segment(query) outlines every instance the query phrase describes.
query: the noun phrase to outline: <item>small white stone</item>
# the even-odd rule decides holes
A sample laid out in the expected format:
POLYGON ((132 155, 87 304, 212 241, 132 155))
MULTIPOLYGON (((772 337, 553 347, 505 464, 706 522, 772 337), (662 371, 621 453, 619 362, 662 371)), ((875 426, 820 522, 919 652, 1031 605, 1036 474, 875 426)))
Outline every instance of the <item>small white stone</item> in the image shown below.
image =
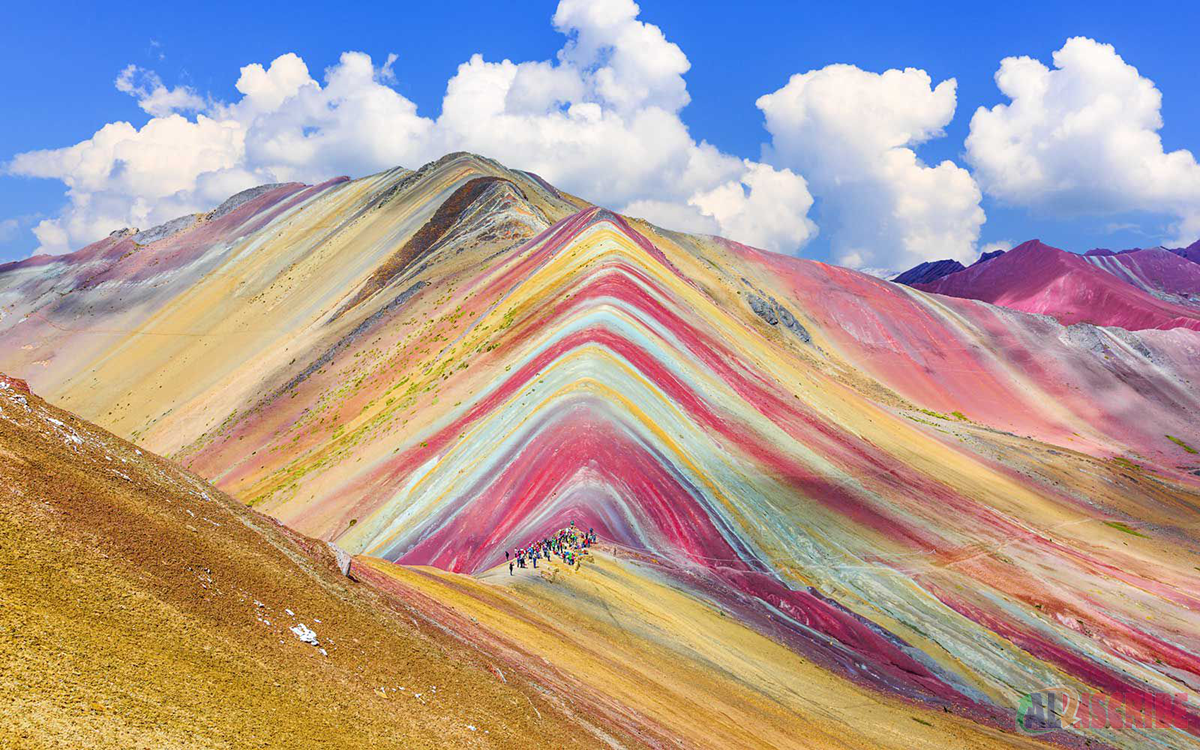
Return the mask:
POLYGON ((316 633, 309 628, 304 623, 300 623, 290 629, 299 640, 314 646, 319 646, 319 641, 316 633))

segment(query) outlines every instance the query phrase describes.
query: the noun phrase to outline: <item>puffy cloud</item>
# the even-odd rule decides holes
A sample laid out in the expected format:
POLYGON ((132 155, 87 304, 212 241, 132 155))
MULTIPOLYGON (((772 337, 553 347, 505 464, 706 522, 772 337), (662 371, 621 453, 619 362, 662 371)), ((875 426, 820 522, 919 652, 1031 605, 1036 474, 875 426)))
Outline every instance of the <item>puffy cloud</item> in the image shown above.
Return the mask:
POLYGON ((727 182, 709 191, 692 197, 688 202, 706 216, 712 217, 724 232, 747 243, 770 249, 780 249, 804 244, 817 233, 817 226, 806 216, 814 201, 805 180, 788 169, 777 170, 770 166, 746 161, 746 173, 739 179, 727 182))
POLYGON ((206 210, 235 192, 265 182, 296 180, 315 181, 346 172, 359 174, 422 159, 432 121, 416 116, 415 105, 382 82, 386 70, 374 68, 368 55, 347 52, 326 73, 323 86, 311 78, 304 62, 294 54, 281 55, 267 69, 257 63, 243 67, 236 85, 243 98, 232 104, 202 102, 190 90, 165 88, 155 74, 126 67, 117 81, 117 88, 137 98, 141 108, 154 115, 141 129, 127 122, 110 122, 88 139, 70 147, 17 154, 6 167, 11 174, 58 179, 67 186, 68 205, 57 218, 42 220, 33 230, 41 245, 36 252, 63 253, 124 226, 148 227, 186 213, 206 210), (203 110, 190 120, 174 110, 194 108, 198 101, 203 110))
POLYGON ((949 160, 930 167, 919 159, 911 148, 941 135, 955 113, 957 84, 952 78, 933 87, 928 73, 911 68, 875 74, 850 65, 833 65, 793 76, 783 88, 758 98, 772 142, 763 149, 768 162, 798 169, 807 179, 820 204, 822 217, 839 261, 852 266, 868 264, 908 265, 946 257, 966 260, 973 256, 984 214, 980 206, 981 192, 969 173, 949 160))
POLYGON ((15 156, 8 169, 15 174, 60 179, 67 185, 69 204, 60 217, 41 221, 33 230, 40 243, 39 252, 59 253, 126 225, 146 227, 184 213, 205 208, 194 193, 199 176, 236 167, 243 149, 244 132, 236 122, 221 121, 199 114, 194 122, 175 113, 162 117, 154 117, 139 130, 125 121, 107 124, 87 140, 68 148, 28 152, 15 156))
POLYGON ((649 199, 635 201, 623 209, 626 213, 646 219, 664 227, 697 233, 720 234, 754 246, 777 251, 804 245, 817 234, 817 225, 806 216, 814 201, 802 177, 787 169, 777 170, 770 166, 746 160, 744 174, 706 191, 694 194, 685 204, 649 199))
POLYGON ((43 220, 36 225, 33 231, 40 244, 34 251, 33 255, 58 253, 65 252, 69 249, 67 245, 69 238, 66 231, 58 223, 47 220, 43 220))
POLYGON ((488 62, 478 54, 462 65, 449 83, 433 136, 441 151, 463 149, 491 155, 508 164, 535 171, 562 189, 677 229, 723 234, 781 251, 795 251, 814 234, 805 214, 812 202, 802 179, 790 173, 777 179, 789 188, 773 196, 768 189, 753 190, 753 184, 769 179, 759 165, 721 152, 710 144, 694 141, 678 114, 689 100, 683 77, 689 66, 686 56, 657 27, 637 20, 638 6, 626 0, 603 3, 562 0, 553 23, 569 39, 554 62, 488 62), (707 194, 724 186, 742 198, 722 206, 707 194), (770 220, 771 226, 750 228, 751 214, 770 220), (790 215, 790 232, 786 230, 782 215, 790 215))
POLYGON ((276 59, 265 72, 260 66, 244 67, 237 88, 246 95, 241 102, 223 109, 228 116, 242 124, 246 132, 245 165, 279 180, 317 181, 339 174, 360 175, 403 164, 413 165, 429 157, 428 141, 433 122, 417 114, 415 104, 387 85, 385 69, 377 69, 369 56, 360 52, 346 52, 325 73, 323 87, 309 77, 303 61, 293 53, 276 59))
POLYGON ((534 170, 561 188, 614 208, 655 217, 677 228, 718 233, 777 250, 794 251, 816 233, 806 215, 813 201, 801 176, 735 157, 692 138, 678 113, 690 101, 683 76, 690 66, 683 52, 655 26, 638 20, 639 7, 630 0, 561 0, 552 21, 568 39, 553 61, 490 62, 475 54, 448 82, 440 116, 435 120, 419 115, 415 105, 392 88, 394 54, 379 68, 363 53, 347 52, 316 81, 300 56, 285 53, 266 66, 256 63, 242 67, 235 86, 242 98, 232 102, 205 102, 188 87, 166 88, 155 73, 130 66, 117 79, 117 88, 133 96, 153 118, 140 128, 124 122, 107 124, 87 140, 70 147, 19 154, 7 165, 9 173, 62 180, 68 187, 68 205, 57 218, 45 220, 35 230, 43 252, 63 252, 125 225, 147 226, 212 205, 233 192, 257 183, 290 180, 316 181, 338 174, 364 174, 398 165, 415 166, 451 150, 477 151, 514 167, 534 170), (179 114, 195 110, 194 120, 179 114))
POLYGON ((311 77, 307 66, 299 56, 293 53, 287 53, 276 58, 266 70, 261 64, 253 63, 242 67, 235 87, 244 97, 239 103, 239 110, 252 114, 263 112, 270 112, 278 108, 288 99, 295 96, 305 86, 320 87, 311 77))
POLYGON ((590 0, 561 0, 553 19, 555 28, 571 38, 559 55, 560 63, 583 73, 581 77, 597 99, 607 103, 619 112, 626 113, 649 106, 676 112, 689 102, 683 75, 691 65, 680 48, 667 40, 659 27, 635 20, 640 8, 631 0, 612 0, 605 2, 590 0))
POLYGON ((155 117, 160 117, 181 111, 198 111, 204 108, 207 102, 189 87, 180 86, 170 89, 166 88, 157 74, 131 64, 120 72, 115 82, 117 89, 136 98, 141 109, 155 117))
POLYGON ((1053 56, 1053 69, 1028 56, 1004 58, 995 76, 996 85, 1011 102, 975 111, 966 143, 967 157, 986 192, 1009 203, 1061 215, 1104 214, 1143 211, 1174 217, 1174 241, 1192 242, 1200 233, 1200 167, 1189 150, 1165 151, 1158 131, 1162 128, 1161 94, 1154 84, 1118 55, 1112 46, 1083 37, 1070 38, 1053 56))

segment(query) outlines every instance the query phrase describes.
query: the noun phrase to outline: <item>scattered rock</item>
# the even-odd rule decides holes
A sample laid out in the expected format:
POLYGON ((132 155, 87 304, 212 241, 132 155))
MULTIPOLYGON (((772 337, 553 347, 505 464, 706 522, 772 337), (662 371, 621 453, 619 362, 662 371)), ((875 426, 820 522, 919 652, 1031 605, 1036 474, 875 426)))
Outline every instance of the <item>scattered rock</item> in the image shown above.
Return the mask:
POLYGON ((304 623, 300 623, 290 629, 300 641, 307 643, 315 647, 319 647, 320 645, 317 634, 304 623))

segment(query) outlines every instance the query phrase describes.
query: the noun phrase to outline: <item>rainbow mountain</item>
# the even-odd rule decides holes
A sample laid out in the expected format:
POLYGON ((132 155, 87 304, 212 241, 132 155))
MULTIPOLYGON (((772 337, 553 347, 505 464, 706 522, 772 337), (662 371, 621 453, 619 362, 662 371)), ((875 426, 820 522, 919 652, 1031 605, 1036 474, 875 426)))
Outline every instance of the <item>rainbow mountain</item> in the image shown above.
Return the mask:
POLYGON ((124 230, 73 254, 0 265, 0 370, 24 378, 45 398, 193 471, 252 508, 355 555, 369 583, 418 607, 472 623, 469 637, 555 674, 593 715, 655 746, 982 746, 1017 743, 1195 746, 1200 728, 1200 454, 1200 332, 1070 325, 974 300, 940 296, 822 263, 775 255, 720 238, 674 232, 588 204, 529 174, 468 154, 451 154, 416 171, 397 169, 355 180, 265 186, 233 197, 219 208, 146 231, 124 230), (1014 719, 1030 693, 1050 688, 1086 695, 1186 695, 1185 728, 1075 726, 1027 736, 1014 719), (602 546, 581 569, 509 576, 504 553, 572 523, 597 530, 602 546))

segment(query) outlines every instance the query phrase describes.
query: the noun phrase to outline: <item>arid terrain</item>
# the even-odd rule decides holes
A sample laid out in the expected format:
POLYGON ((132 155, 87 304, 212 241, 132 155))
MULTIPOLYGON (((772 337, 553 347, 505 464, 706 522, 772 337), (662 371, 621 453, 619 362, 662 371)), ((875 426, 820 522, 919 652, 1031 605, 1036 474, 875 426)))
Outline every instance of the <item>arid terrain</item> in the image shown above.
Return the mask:
POLYGON ((1200 333, 1186 326, 1132 330, 1078 323, 889 283, 845 268, 768 253, 722 238, 674 233, 566 195, 535 175, 459 152, 412 171, 399 168, 356 180, 268 186, 150 232, 125 230, 74 253, 0 265, 0 370, 14 376, 0 395, 2 736, 18 746, 323 746, 978 747, 1000 745, 1194 747, 1200 699, 1200 426, 1200 333), (1186 694, 1189 729, 1073 727, 1027 736, 1015 720, 1030 694, 1050 687, 1087 695, 1186 694), (592 530, 598 539, 574 566, 557 557, 509 571, 510 560, 565 527, 592 530), (332 543, 355 558, 343 576, 332 543))

